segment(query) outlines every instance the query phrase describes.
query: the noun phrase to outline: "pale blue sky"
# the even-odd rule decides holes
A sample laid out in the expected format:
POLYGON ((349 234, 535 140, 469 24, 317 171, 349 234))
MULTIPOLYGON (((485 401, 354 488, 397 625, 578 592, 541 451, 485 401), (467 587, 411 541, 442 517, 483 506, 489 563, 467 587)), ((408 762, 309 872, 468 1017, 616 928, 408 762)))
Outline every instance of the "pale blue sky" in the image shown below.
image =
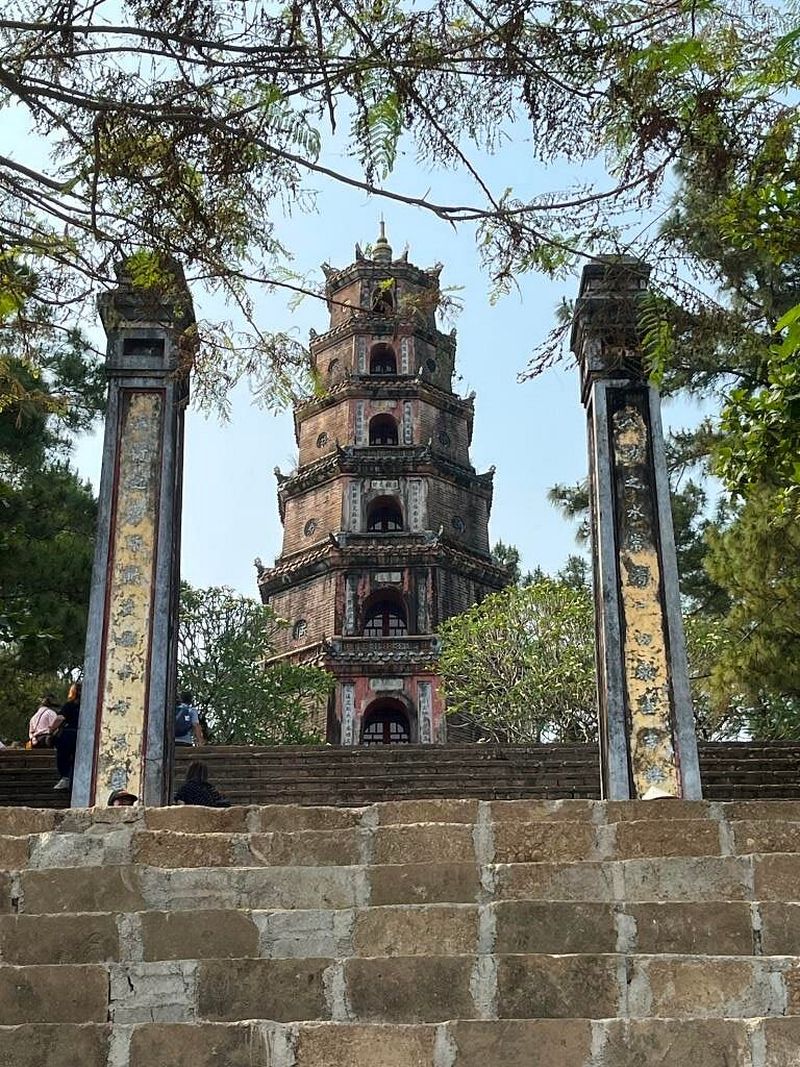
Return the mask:
MULTIPOLYGON (((397 254, 408 244, 410 260, 422 267, 443 262, 442 286, 456 287, 464 308, 454 321, 440 324, 447 331, 453 324, 458 331, 457 392, 477 392, 472 461, 478 471, 496 465, 490 536, 519 546, 525 566, 555 571, 575 548, 573 531, 546 501, 546 491, 554 482, 572 483, 586 473, 585 420, 571 358, 532 382, 516 382, 533 348, 554 325, 556 305, 577 293, 578 275, 557 283, 532 274, 518 278, 519 291, 491 306, 489 277, 480 267, 472 229, 455 230, 427 212, 372 197, 319 178, 311 183, 318 193, 317 213, 296 212, 280 221, 280 238, 293 255, 292 269, 322 281, 319 266, 324 260, 341 267, 352 261, 354 244, 374 241, 381 212, 385 216, 388 237, 397 254)), ((191 409, 187 417, 182 559, 183 575, 195 585, 227 584, 244 593, 257 596, 253 559, 259 555, 268 566, 282 549, 273 467, 288 471, 294 465, 295 449, 290 412, 275 417, 252 405, 245 388, 235 393, 230 422, 223 423, 191 409)), ((510 185, 520 195, 566 189, 576 175, 561 167, 544 167, 532 161, 521 124, 496 157, 475 155, 489 184, 499 194, 510 185)), ((407 156, 400 159, 390 187, 443 203, 482 203, 470 179, 462 173, 432 171, 407 156)), ((322 333, 328 326, 327 310, 322 302, 310 298, 291 311, 285 293, 256 293, 257 316, 265 329, 294 330, 304 343, 311 327, 322 333)), ((32 148, 20 114, 6 111, 1 139, 5 153, 31 163, 32 148)), ((76 443, 75 462, 81 472, 98 484, 101 431, 76 443)), ((360 178, 359 167, 334 144, 325 157, 325 163, 360 178)), ((211 319, 226 312, 202 291, 193 289, 197 314, 211 319)), ((696 422, 698 410, 676 403, 664 413, 675 426, 696 422)), ((580 178, 605 188, 610 182, 599 166, 581 171, 580 178)), ((635 230, 644 220, 633 219, 635 230)))

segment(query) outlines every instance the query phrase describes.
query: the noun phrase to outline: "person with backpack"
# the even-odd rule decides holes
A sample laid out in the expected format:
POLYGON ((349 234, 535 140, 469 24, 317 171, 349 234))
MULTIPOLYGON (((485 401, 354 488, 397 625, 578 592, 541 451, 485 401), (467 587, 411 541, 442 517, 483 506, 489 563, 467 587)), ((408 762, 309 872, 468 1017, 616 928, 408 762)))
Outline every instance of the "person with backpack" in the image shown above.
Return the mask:
POLYGON ((197 745, 201 746, 205 744, 205 739, 197 710, 193 706, 193 695, 191 691, 182 691, 179 695, 179 702, 176 707, 174 728, 175 732, 175 744, 187 746, 197 745))

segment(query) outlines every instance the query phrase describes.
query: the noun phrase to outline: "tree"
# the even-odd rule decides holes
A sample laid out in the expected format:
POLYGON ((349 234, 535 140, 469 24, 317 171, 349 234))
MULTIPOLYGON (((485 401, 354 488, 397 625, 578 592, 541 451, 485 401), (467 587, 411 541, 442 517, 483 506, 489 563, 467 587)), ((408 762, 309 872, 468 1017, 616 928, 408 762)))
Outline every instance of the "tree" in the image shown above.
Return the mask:
POLYGON ((70 434, 90 425, 102 403, 103 392, 95 366, 86 360, 78 337, 51 340, 43 345, 36 377, 29 366, 17 357, 14 331, 0 333, 0 375, 20 385, 22 391, 0 408, 0 682, 4 696, 0 724, 0 734, 12 738, 25 737, 27 721, 44 691, 65 694, 66 685, 82 668, 93 547, 96 507, 91 489, 69 465, 70 434), (37 402, 25 400, 35 391, 37 402))
POLYGON ((197 589, 183 582, 181 586, 178 649, 178 687, 193 692, 194 702, 203 715, 209 739, 219 744, 296 744, 319 743, 321 739, 309 717, 315 708, 324 703, 331 686, 331 676, 318 668, 303 664, 279 663, 266 666, 265 661, 273 652, 276 633, 288 624, 276 618, 272 610, 223 586, 197 589))
POLYGON ((498 740, 529 743, 545 741, 587 741, 596 737, 593 609, 589 590, 542 576, 525 587, 513 586, 485 598, 480 604, 446 621, 439 630, 443 645, 438 667, 443 679, 448 712, 475 724, 498 740))
POLYGON ((254 373, 266 398, 280 403, 305 354, 289 337, 265 334, 255 319, 252 284, 310 289, 291 275, 276 230, 275 206, 308 204, 308 178, 338 181, 356 190, 419 206, 444 222, 472 224, 498 293, 512 288, 519 273, 536 269, 555 276, 571 269, 581 256, 617 251, 639 227, 642 212, 658 206, 675 161, 706 137, 709 120, 722 113, 744 142, 755 143, 793 109, 776 91, 776 49, 784 40, 783 84, 792 85, 791 19, 778 9, 722 0, 685 4, 639 0, 558 0, 538 8, 525 0, 430 0, 426 3, 294 0, 282 6, 213 0, 71 3, 11 1, 0 20, 0 104, 16 105, 35 134, 0 159, 0 239, 6 252, 35 266, 32 308, 63 309, 68 320, 78 300, 112 281, 112 261, 132 255, 140 284, 160 284, 169 258, 191 266, 190 281, 224 290, 246 331, 201 322, 197 383, 208 394, 222 393, 244 372, 254 373), (481 171, 480 152, 497 151, 520 129, 530 147, 532 168, 560 160, 574 168, 604 158, 610 175, 606 188, 551 189, 531 196, 524 174, 519 189, 493 190, 481 171), (474 182, 474 202, 447 204, 388 184, 401 143, 427 165, 461 168, 474 182), (357 165, 330 164, 323 151, 342 126, 350 132, 332 149, 357 165), (38 138, 52 151, 49 164, 25 149, 38 138))

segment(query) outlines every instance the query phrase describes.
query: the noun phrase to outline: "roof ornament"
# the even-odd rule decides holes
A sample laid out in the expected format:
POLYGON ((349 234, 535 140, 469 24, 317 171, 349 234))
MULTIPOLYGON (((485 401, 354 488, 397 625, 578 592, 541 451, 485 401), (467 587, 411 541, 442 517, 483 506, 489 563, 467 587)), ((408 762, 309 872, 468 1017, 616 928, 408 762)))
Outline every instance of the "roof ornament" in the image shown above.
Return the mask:
POLYGON ((365 258, 363 251, 359 243, 355 243, 355 260, 358 262, 363 261, 365 258))
POLYGON ((385 223, 381 215, 380 224, 380 234, 376 242, 373 252, 373 261, 383 264, 390 264, 392 260, 392 250, 385 235, 385 223))

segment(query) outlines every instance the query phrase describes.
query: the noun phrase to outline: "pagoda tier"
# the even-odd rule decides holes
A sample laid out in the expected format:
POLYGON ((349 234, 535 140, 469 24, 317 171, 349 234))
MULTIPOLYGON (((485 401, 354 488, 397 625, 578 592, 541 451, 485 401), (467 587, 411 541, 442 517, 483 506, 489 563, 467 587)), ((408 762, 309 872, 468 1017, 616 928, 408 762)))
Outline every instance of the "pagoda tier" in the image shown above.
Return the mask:
POLYGON ((435 328, 439 267, 426 271, 393 256, 383 233, 369 258, 356 248, 356 261, 342 271, 325 266, 331 325, 325 335, 311 334, 312 367, 325 392, 295 407, 295 433, 300 455, 297 470, 285 476, 276 470, 280 514, 284 529, 283 549, 273 569, 260 568, 259 587, 263 600, 292 623, 276 656, 319 663, 335 676, 335 690, 324 718, 327 740, 347 744, 445 740, 443 705, 436 669, 438 625, 506 584, 508 572, 491 561, 488 534, 494 472, 476 473, 469 460, 473 420, 473 397, 460 398, 452 390, 456 340, 435 328))

